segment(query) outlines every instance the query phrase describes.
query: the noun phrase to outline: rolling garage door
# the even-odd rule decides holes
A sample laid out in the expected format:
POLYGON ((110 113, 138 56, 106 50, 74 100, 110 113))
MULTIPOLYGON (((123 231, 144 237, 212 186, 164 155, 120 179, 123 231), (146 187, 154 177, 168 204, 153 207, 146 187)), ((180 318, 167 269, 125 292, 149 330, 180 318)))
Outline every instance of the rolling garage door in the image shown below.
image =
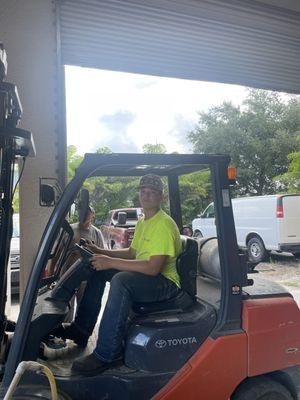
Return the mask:
MULTIPOLYGON (((200 80, 239 84, 269 89, 300 93, 300 8, 295 3, 295 10, 287 9, 253 0, 118 0, 62 0, 57 2, 60 29, 61 55, 63 64, 77 65, 112 70, 200 80)), ((281 0, 284 7, 285 0, 281 0)))

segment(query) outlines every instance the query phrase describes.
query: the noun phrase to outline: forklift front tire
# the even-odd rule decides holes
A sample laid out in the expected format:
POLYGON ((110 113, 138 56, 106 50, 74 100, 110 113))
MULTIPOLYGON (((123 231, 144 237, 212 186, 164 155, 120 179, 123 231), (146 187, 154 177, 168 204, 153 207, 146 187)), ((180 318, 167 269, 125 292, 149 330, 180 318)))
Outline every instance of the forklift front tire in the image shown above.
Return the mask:
POLYGON ((231 397, 231 400, 292 400, 294 399, 292 395, 288 389, 280 383, 268 377, 253 377, 255 378, 250 378, 245 381, 239 386, 231 397))

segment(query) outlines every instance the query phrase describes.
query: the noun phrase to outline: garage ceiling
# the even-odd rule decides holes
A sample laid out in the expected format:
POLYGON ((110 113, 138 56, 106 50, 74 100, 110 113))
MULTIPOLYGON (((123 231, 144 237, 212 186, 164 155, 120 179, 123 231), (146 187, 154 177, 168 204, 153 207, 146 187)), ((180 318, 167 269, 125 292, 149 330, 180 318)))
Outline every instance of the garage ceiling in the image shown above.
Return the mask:
POLYGON ((230 83, 294 93, 300 93, 300 9, 298 0, 286 0, 167 0, 60 0, 58 4, 62 63, 111 70, 216 82, 230 83))

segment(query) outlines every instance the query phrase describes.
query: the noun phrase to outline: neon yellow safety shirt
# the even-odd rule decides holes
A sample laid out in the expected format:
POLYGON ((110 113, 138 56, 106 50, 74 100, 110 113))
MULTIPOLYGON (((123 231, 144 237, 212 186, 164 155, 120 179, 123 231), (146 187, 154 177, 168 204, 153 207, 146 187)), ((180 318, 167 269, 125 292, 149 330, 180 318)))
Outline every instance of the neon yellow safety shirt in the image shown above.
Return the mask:
POLYGON ((166 265, 164 267, 161 273, 167 278, 171 280, 180 288, 180 279, 176 269, 176 258, 182 252, 182 247, 179 230, 174 220, 162 210, 159 210, 154 216, 146 220, 145 220, 143 215, 137 222, 133 239, 131 246, 136 252, 136 259, 141 260, 149 260, 151 256, 160 255, 164 255, 168 256, 166 265))

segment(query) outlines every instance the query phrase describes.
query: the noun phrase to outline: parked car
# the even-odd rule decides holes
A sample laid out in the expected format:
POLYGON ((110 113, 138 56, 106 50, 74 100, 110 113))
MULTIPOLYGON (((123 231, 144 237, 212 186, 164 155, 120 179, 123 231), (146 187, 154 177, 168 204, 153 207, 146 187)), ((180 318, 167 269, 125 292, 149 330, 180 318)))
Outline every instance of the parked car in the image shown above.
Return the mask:
POLYGON ((104 239, 104 243, 110 248, 124 248, 129 247, 133 237, 134 233, 135 226, 142 212, 141 208, 122 208, 109 211, 108 216, 104 224, 99 227, 103 235, 104 239))
MULTIPOLYGON (((293 253, 296 256, 300 255, 300 194, 285 194, 283 195, 277 195, 259 196, 238 198, 232 200, 233 211, 238 244, 240 248, 247 249, 250 261, 255 262, 260 262, 267 258, 269 251, 284 251, 293 253)), ((212 202, 199 217, 193 220, 192 224, 193 230, 193 235, 197 237, 202 237, 216 236, 216 230, 214 209, 214 205, 212 202)))
POLYGON ((11 290, 11 294, 18 294, 19 292, 20 267, 20 244, 19 221, 19 214, 13 214, 13 230, 11 242, 10 255, 10 268, 11 290))

